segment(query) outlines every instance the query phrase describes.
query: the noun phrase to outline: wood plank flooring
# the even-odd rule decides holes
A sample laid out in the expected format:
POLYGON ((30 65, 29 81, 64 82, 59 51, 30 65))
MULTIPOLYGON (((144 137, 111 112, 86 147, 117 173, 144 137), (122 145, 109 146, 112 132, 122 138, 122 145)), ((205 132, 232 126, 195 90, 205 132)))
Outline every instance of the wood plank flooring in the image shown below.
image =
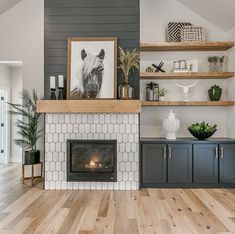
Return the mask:
POLYGON ((35 233, 43 234, 48 233, 68 233, 91 234, 95 233, 116 234, 137 233, 142 234, 161 233, 165 234, 174 233, 198 233, 202 234, 207 233, 235 233, 235 190, 230 189, 147 189, 136 191, 43 191, 40 182, 33 187, 30 186, 30 180, 23 186, 20 177, 20 165, 15 164, 11 164, 7 166, 0 165, 0 234, 11 233, 26 233, 30 234, 35 233))

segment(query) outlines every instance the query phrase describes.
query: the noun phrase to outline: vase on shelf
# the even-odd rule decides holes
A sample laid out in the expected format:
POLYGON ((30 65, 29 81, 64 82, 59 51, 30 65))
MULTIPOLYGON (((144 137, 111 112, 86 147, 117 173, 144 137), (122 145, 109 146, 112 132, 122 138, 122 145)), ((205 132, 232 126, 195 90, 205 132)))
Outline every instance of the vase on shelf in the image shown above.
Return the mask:
POLYGON ((218 87, 220 86, 215 85, 211 87, 208 91, 209 97, 211 101, 219 101, 221 97, 222 93, 222 88, 218 87))
POLYGON ((120 84, 118 89, 119 93, 119 97, 120 99, 124 99, 128 100, 129 99, 133 99, 134 97, 134 87, 132 86, 127 82, 122 82, 124 83, 120 84))
POLYGON ((175 115, 172 110, 171 110, 169 114, 167 119, 163 120, 163 128, 166 132, 166 139, 173 140, 177 139, 176 138, 176 134, 178 131, 180 127, 180 122, 179 120, 175 118, 175 115))

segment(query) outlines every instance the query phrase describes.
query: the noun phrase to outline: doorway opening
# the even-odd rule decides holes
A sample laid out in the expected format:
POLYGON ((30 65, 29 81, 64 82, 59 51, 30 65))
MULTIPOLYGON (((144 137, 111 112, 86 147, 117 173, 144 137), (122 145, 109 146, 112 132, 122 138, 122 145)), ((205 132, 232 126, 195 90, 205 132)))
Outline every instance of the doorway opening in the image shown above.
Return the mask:
POLYGON ((18 146, 14 143, 14 139, 20 138, 17 132, 16 121, 21 117, 17 116, 13 116, 9 115, 10 107, 7 103, 9 102, 13 103, 22 104, 20 93, 22 93, 22 80, 23 82, 22 67, 23 63, 20 61, 0 61, 0 163, 6 164, 10 162, 22 162, 22 150, 20 146, 18 146))

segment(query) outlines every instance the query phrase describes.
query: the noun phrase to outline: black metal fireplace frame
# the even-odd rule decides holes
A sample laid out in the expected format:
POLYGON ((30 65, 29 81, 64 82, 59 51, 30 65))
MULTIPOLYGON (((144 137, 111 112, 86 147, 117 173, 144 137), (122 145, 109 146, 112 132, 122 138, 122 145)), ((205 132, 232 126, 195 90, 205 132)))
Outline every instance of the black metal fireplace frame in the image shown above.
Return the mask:
POLYGON ((96 182, 117 182, 117 141, 115 140, 67 140, 67 181, 69 182, 82 181, 87 182, 85 181, 96 182), (91 144, 95 144, 93 143, 102 144, 112 144, 114 145, 113 150, 114 159, 113 157, 114 172, 102 172, 98 171, 92 172, 93 171, 87 172, 72 172, 71 167, 71 144, 74 144, 72 143, 91 144))

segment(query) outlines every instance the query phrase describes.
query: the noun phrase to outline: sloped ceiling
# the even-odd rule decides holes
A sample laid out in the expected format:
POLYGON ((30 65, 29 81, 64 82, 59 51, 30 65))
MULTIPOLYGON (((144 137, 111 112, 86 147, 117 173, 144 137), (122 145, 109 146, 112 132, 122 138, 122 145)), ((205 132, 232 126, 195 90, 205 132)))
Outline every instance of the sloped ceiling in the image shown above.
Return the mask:
POLYGON ((16 4, 22 0, 0 0, 0 15, 2 14, 12 7, 16 4))
POLYGON ((235 0, 176 0, 181 3, 201 16, 225 32, 229 30, 235 26, 235 0))

